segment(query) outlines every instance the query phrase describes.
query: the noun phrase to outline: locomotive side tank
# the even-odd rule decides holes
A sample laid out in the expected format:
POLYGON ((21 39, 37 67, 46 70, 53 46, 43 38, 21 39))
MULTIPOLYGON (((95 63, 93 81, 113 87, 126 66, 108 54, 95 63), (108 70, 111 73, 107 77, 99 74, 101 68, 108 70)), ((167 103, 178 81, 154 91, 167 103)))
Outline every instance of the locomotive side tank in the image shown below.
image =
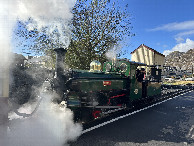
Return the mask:
MULTIPOLYGON (((146 99, 152 99, 161 95, 161 83, 160 81, 161 69, 157 69, 155 66, 151 67, 151 75, 146 79, 145 69, 146 65, 142 63, 134 62, 124 59, 112 60, 114 61, 105 62, 101 67, 101 63, 96 60, 90 63, 90 71, 73 70, 69 75, 69 80, 67 76, 58 80, 64 80, 63 82, 59 82, 63 84, 63 88, 67 88, 64 98, 67 104, 67 107, 71 109, 74 113, 75 121, 85 122, 104 116, 103 112, 104 113, 108 113, 106 112, 113 109, 126 108, 130 108, 135 105, 144 100, 149 101, 146 99)), ((56 52, 61 52, 60 50, 56 52)), ((64 92, 66 90, 61 90, 64 92)))

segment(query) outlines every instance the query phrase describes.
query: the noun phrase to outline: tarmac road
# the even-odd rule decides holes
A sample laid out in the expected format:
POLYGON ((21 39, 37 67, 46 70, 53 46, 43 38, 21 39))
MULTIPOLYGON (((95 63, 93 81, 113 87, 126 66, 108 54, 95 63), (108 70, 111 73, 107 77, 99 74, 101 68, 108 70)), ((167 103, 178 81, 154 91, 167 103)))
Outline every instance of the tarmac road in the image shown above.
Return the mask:
POLYGON ((184 146, 188 145, 190 146, 194 146, 194 91, 192 91, 173 99, 161 104, 140 112, 130 116, 124 118, 84 134, 77 139, 77 141, 69 144, 72 146, 184 146))

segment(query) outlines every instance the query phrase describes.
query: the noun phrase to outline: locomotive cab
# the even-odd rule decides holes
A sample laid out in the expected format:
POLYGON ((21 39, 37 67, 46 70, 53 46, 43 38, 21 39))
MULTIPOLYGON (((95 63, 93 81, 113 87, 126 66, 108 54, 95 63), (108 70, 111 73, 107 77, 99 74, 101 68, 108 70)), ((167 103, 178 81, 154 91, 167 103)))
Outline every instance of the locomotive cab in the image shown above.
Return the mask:
POLYGON ((136 62, 131 64, 131 70, 130 75, 131 73, 130 94, 130 98, 132 101, 136 101, 141 100, 151 99, 155 97, 161 96, 161 69, 159 69, 156 65, 154 66, 149 66, 145 64, 141 64, 141 63, 136 62), (149 68, 150 72, 146 73, 146 69, 147 71, 149 68))

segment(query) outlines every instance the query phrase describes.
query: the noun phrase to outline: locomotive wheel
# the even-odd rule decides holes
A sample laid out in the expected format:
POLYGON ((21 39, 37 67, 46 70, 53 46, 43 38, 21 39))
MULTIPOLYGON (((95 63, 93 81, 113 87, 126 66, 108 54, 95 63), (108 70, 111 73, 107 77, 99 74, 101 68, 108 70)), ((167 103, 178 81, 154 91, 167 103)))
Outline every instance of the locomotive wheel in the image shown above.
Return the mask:
POLYGON ((101 116, 102 111, 100 110, 94 110, 92 113, 94 119, 102 117, 101 116))

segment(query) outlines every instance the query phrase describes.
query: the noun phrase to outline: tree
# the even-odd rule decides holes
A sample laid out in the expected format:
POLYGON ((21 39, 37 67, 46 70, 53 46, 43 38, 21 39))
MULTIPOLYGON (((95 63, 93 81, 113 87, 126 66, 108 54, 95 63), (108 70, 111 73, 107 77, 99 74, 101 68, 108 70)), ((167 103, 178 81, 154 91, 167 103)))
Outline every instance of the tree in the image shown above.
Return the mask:
MULTIPOLYGON (((127 10, 127 5, 124 9, 119 7, 118 1, 112 3, 108 0, 78 0, 72 10, 73 16, 72 23, 68 26, 72 31, 70 41, 70 45, 67 47, 66 62, 69 67, 79 69, 89 69, 89 65, 92 60, 98 60, 102 63, 107 60, 106 56, 106 52, 110 50, 116 45, 120 43, 125 44, 124 40, 129 37, 133 36, 131 29, 130 16, 127 10)), ((50 56, 55 60, 55 55, 53 49, 60 47, 65 45, 61 39, 56 39, 63 35, 58 30, 58 28, 54 29, 51 34, 46 33, 48 29, 46 26, 42 30, 34 29, 29 32, 25 26, 27 22, 23 24, 20 22, 24 28, 19 30, 23 32, 17 30, 17 34, 25 38, 33 40, 34 43, 30 46, 28 46, 30 49, 39 53, 43 53, 50 56)), ((66 28, 64 24, 64 29, 63 33, 68 33, 66 28)), ((28 21, 33 21, 32 19, 28 21)))
POLYGON ((106 52, 113 48, 113 46, 118 44, 120 42, 125 43, 122 42, 125 38, 133 35, 131 32, 131 26, 129 13, 126 11, 127 5, 123 11, 118 5, 118 1, 116 4, 115 2, 111 3, 107 0, 100 0, 102 1, 94 0, 78 0, 74 7, 72 11, 73 12, 72 31, 72 37, 70 45, 67 52, 67 62, 72 68, 89 69, 89 65, 92 60, 98 60, 102 63, 107 60, 106 56, 106 52))
POLYGON ((46 62, 46 66, 50 68, 54 69, 55 65, 56 55, 54 51, 55 48, 64 47, 68 46, 65 44, 69 44, 68 41, 70 37, 70 33, 69 28, 67 31, 67 24, 61 24, 60 27, 61 27, 59 32, 59 28, 58 30, 57 25, 52 26, 52 28, 48 28, 48 26, 43 27, 40 29, 36 28, 38 27, 34 21, 31 18, 25 22, 21 21, 18 21, 17 27, 14 32, 15 36, 15 40, 16 46, 21 48, 22 46, 23 53, 30 54, 32 54, 28 52, 33 52, 33 54, 39 55, 43 55, 47 56, 48 60, 46 62), (29 24, 33 24, 33 28, 29 29, 29 24))

